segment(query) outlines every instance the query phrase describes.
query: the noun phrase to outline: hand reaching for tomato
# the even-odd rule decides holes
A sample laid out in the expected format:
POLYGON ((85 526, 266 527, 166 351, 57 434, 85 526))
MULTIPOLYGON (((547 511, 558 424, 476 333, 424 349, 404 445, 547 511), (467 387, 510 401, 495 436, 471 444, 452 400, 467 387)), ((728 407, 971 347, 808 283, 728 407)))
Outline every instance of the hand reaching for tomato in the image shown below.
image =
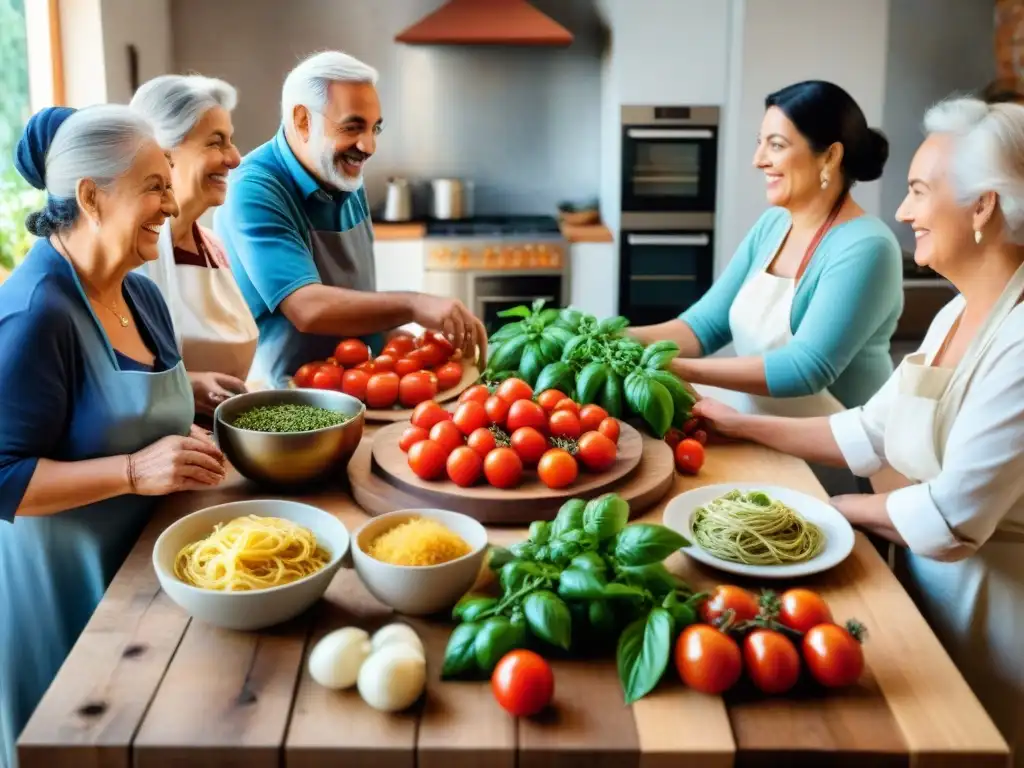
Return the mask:
POLYGON ((462 358, 470 361, 477 360, 478 367, 483 370, 486 365, 487 334, 483 323, 471 313, 461 301, 425 294, 416 294, 412 300, 413 321, 427 328, 440 330, 456 350, 461 350, 462 358))

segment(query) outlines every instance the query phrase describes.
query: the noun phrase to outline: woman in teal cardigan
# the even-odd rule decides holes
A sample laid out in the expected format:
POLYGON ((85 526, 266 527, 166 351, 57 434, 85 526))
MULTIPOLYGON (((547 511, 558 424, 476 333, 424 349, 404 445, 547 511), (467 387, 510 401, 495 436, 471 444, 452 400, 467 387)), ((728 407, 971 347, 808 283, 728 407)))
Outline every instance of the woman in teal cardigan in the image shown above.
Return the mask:
POLYGON ((889 227, 876 217, 866 214, 848 193, 855 182, 879 179, 888 156, 888 142, 879 132, 869 128, 859 106, 843 89, 829 82, 811 81, 792 85, 768 96, 753 164, 764 172, 770 209, 763 214, 745 238, 723 274, 700 300, 673 321, 634 329, 635 336, 646 342, 669 339, 679 344, 682 353, 673 363, 673 371, 703 394, 711 394, 746 412, 796 416, 823 416, 864 404, 892 374, 889 341, 903 308, 902 252, 889 227), (732 342, 735 357, 707 357, 732 342))

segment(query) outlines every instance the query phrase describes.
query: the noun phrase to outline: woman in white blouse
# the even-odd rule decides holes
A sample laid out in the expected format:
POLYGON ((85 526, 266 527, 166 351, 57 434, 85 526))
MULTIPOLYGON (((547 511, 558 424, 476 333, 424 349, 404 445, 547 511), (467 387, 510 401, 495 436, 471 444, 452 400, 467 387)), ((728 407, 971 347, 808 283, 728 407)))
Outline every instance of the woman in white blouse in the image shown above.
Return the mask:
POLYGON ((1016 748, 1015 766, 1024 766, 1024 303, 1024 106, 957 98, 934 106, 925 117, 926 138, 913 159, 909 175, 909 191, 896 216, 913 228, 916 239, 915 261, 945 276, 960 292, 935 318, 919 351, 907 357, 880 391, 863 406, 828 417, 796 419, 741 414, 716 401, 702 400, 694 409, 727 436, 752 440, 808 460, 846 467, 865 478, 888 466, 906 478, 905 486, 885 494, 836 496, 831 503, 853 523, 899 545, 898 573, 1008 742, 1016 748))

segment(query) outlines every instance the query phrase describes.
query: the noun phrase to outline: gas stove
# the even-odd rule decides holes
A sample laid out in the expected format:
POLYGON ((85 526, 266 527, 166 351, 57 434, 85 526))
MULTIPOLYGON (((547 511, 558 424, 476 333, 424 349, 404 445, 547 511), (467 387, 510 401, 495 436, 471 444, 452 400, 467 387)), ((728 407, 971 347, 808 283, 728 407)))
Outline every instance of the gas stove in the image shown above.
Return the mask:
POLYGON ((554 216, 481 216, 459 221, 428 221, 426 225, 426 270, 431 271, 516 271, 529 270, 558 271, 564 268, 567 243, 554 216))
POLYGON ((427 237, 471 237, 475 238, 548 237, 561 235, 557 220, 550 216, 525 215, 527 216, 483 216, 462 220, 432 220, 427 222, 426 229, 427 237))

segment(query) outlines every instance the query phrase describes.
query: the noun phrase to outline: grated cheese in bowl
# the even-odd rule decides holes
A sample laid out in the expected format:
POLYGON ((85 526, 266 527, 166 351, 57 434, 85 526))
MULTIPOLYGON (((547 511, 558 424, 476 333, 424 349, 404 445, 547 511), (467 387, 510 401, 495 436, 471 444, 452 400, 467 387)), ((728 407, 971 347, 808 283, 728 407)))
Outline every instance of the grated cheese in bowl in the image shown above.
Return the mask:
POLYGON ((469 554, 472 550, 465 540, 434 519, 417 517, 397 525, 373 539, 366 551, 374 559, 394 565, 409 566, 431 566, 448 562, 469 554))

